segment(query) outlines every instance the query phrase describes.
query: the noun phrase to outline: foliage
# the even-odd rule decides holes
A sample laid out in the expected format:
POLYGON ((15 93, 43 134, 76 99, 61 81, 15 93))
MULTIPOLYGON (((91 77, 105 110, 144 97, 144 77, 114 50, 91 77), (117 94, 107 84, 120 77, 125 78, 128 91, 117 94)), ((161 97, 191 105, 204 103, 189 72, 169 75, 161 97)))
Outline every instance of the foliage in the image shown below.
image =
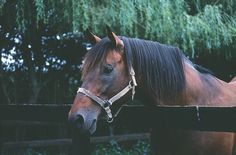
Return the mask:
MULTIPOLYGON (((219 48, 223 46, 231 46, 235 43, 236 29, 236 2, 231 0, 216 1, 210 0, 205 1, 195 0, 188 1, 184 0, 178 0, 174 1, 168 0, 151 0, 147 1, 143 0, 134 0, 128 1, 124 0, 116 1, 107 0, 101 1, 87 0, 61 0, 57 1, 51 0, 47 1, 43 0, 36 0, 31 3, 26 0, 18 0, 16 6, 16 17, 9 15, 16 19, 16 25, 20 31, 26 31, 30 26, 29 24, 35 23, 37 27, 41 22, 49 25, 53 25, 54 29, 59 32, 64 31, 83 31, 88 28, 101 35, 105 35, 104 27, 107 24, 111 26, 117 34, 161 41, 159 42, 180 46, 182 49, 193 57, 197 54, 195 52, 205 51, 203 49, 212 49, 219 48)), ((4 6, 8 7, 4 0, 3 1, 0 6, 0 11, 1 9, 4 15, 4 6)), ((229 50, 227 51, 221 51, 228 55, 236 54, 229 50)))
MULTIPOLYGON (((107 24, 112 26, 118 34, 126 35, 134 37, 144 38, 153 40, 157 40, 161 42, 174 45, 178 44, 185 51, 193 57, 195 56, 195 51, 199 51, 203 48, 211 49, 214 48, 220 48, 221 46, 233 44, 236 33, 236 19, 224 12, 222 5, 206 5, 202 8, 198 7, 199 11, 194 15, 190 15, 189 5, 183 0, 172 1, 168 0, 149 1, 137 0, 130 1, 122 0, 118 2, 108 0, 98 4, 96 1, 90 1, 76 2, 74 8, 74 15, 77 19, 73 21, 73 28, 83 30, 90 27, 99 34, 104 34, 104 25, 107 24)), ((232 51, 223 51, 226 53, 232 51)))
MULTIPOLYGON (((78 43, 74 37, 69 40, 75 39, 73 45, 64 42, 63 36, 69 33, 73 36, 89 28, 99 35, 105 36, 105 25, 109 24, 117 34, 122 35, 160 41, 159 42, 178 46, 193 58, 203 53, 215 53, 228 58, 235 58, 236 54, 235 50, 236 22, 236 1, 230 0, 215 1, 211 0, 202 1, 200 0, 178 0, 174 1, 168 0, 132 0, 128 1, 124 0, 117 1, 105 0, 57 0, 36 0, 32 1, 24 0, 18 0, 12 1, 0 0, 0 18, 1 60, 8 59, 16 63, 9 64, 0 63, 0 80, 2 89, 1 94, 5 94, 4 102, 11 103, 19 101, 16 97, 10 98, 15 95, 22 96, 19 92, 14 89, 22 86, 22 81, 27 81, 28 90, 33 90, 28 92, 32 95, 28 102, 35 103, 40 95, 45 86, 55 80, 55 77, 63 77, 63 73, 65 73, 67 83, 54 88, 63 88, 69 83, 73 83, 74 79, 70 80, 72 76, 67 76, 69 68, 73 68, 73 61, 81 59, 82 54, 74 55, 66 51, 73 51, 80 50, 74 45, 78 43), (57 65, 51 57, 55 57, 65 64, 57 65), (52 71, 62 71, 60 74, 52 71), (9 72, 15 72, 9 76, 9 72), (79 55, 80 58, 74 59, 79 55), (57 43, 52 41, 54 39, 57 43)), ((70 87, 70 92, 72 95, 75 90, 70 87)), ((79 80, 78 75, 74 76, 79 80)))
MULTIPOLYGON (((80 65, 82 56, 84 55, 85 49, 81 42, 83 42, 80 33, 69 33, 57 34, 48 36, 47 33, 41 34, 39 43, 32 40, 29 41, 25 35, 16 31, 6 32, 2 29, 0 29, 0 37, 3 38, 1 44, 1 58, 0 71, 4 74, 0 74, 0 85, 3 91, 0 96, 3 103, 28 103, 45 102, 47 103, 52 102, 63 103, 72 100, 76 87, 79 83, 80 76, 79 71, 79 65, 80 65), (43 88, 47 87, 47 89, 43 88)), ((35 39, 37 36, 35 32, 35 39)))
POLYGON ((146 155, 151 154, 150 149, 150 144, 145 141, 139 141, 134 145, 130 148, 128 149, 121 146, 115 141, 113 141, 109 143, 111 144, 106 145, 102 144, 96 146, 96 149, 93 151, 92 155, 125 155, 146 155))

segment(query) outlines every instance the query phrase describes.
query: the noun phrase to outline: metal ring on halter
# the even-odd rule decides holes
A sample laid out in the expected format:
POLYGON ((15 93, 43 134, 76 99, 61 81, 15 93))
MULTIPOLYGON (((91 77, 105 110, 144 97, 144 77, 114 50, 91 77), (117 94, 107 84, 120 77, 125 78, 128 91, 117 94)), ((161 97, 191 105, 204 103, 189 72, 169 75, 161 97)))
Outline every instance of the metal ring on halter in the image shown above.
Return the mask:
POLYGON ((107 121, 108 123, 112 123, 114 120, 114 118, 107 117, 107 121))

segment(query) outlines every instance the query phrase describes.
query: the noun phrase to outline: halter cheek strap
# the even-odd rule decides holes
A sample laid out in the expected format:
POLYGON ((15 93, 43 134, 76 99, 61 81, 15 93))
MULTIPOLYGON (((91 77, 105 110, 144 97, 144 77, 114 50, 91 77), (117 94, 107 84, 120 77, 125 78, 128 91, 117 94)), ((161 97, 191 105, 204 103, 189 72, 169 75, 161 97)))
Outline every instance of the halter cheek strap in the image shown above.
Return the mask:
POLYGON ((135 77, 135 73, 132 67, 131 68, 130 70, 131 80, 127 86, 118 93, 111 98, 107 100, 105 100, 95 95, 88 90, 87 90, 84 88, 78 88, 78 89, 77 93, 81 93, 85 95, 93 100, 97 103, 104 109, 106 113, 108 118, 107 120, 110 124, 112 122, 114 118, 112 114, 111 109, 110 109, 113 103, 118 100, 126 94, 131 90, 132 90, 132 100, 133 100, 135 93, 135 88, 137 85, 135 77))

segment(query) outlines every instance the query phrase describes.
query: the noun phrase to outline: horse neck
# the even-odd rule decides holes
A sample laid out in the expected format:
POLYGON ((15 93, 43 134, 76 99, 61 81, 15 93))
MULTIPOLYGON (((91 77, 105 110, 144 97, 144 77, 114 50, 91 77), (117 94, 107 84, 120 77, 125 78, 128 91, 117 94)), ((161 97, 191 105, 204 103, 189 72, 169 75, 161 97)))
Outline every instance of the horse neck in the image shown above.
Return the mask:
POLYGON ((136 96, 144 103, 150 105, 165 105, 170 106, 175 105, 186 106, 191 105, 214 106, 228 106, 234 104, 235 104, 236 98, 236 81, 230 82, 232 83, 227 83, 209 74, 205 73, 201 73, 193 67, 193 65, 187 61, 185 61, 183 66, 184 68, 185 79, 186 81, 185 87, 182 91, 177 94, 175 99, 170 99, 170 101, 162 101, 156 98, 156 97, 153 93, 148 91, 143 82, 145 80, 141 79, 138 79, 139 86, 137 89, 137 94, 136 96))

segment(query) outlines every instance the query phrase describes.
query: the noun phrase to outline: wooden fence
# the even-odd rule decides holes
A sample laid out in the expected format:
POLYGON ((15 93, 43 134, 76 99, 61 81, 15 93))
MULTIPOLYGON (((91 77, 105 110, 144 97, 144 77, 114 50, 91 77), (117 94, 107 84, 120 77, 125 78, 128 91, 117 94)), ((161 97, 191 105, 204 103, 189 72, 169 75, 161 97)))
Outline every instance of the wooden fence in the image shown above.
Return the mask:
MULTIPOLYGON (((205 107, 193 106, 189 107, 171 106, 159 106, 155 107, 135 106, 123 106, 121 111, 112 124, 114 126, 125 126, 128 128, 140 128, 140 126, 147 128, 153 127, 186 129, 210 131, 229 131, 231 132, 236 131, 236 107, 205 107)), ((63 124, 67 126, 67 117, 70 105, 41 104, 33 105, 21 104, 19 105, 0 105, 0 125, 3 129, 7 125, 12 125, 16 123, 23 125, 43 125, 63 124)), ((82 154, 87 154, 89 149, 90 143, 100 143, 112 140, 123 141, 129 140, 146 139, 150 138, 148 133, 108 136, 90 137, 90 136, 76 133, 76 137, 72 134, 71 138, 24 141, 5 141, 1 138, 0 144, 2 149, 7 149, 27 147, 36 147, 59 146, 72 146, 72 154, 78 154, 79 151, 82 154), (77 147, 82 146, 84 147, 77 147)), ((104 124, 106 122, 102 120, 104 124)))
MULTIPOLYGON (((4 149, 21 148, 32 148, 58 146, 71 146, 72 144, 72 139, 70 138, 67 138, 63 139, 58 139, 40 140, 27 141, 11 142, 5 142, 1 145, 4 149)), ((126 141, 141 140, 145 140, 149 139, 150 135, 149 133, 135 133, 133 134, 128 134, 109 136, 105 136, 91 137, 90 139, 91 143, 95 144, 102 143, 110 142, 110 141, 114 140, 118 142, 126 141)))

